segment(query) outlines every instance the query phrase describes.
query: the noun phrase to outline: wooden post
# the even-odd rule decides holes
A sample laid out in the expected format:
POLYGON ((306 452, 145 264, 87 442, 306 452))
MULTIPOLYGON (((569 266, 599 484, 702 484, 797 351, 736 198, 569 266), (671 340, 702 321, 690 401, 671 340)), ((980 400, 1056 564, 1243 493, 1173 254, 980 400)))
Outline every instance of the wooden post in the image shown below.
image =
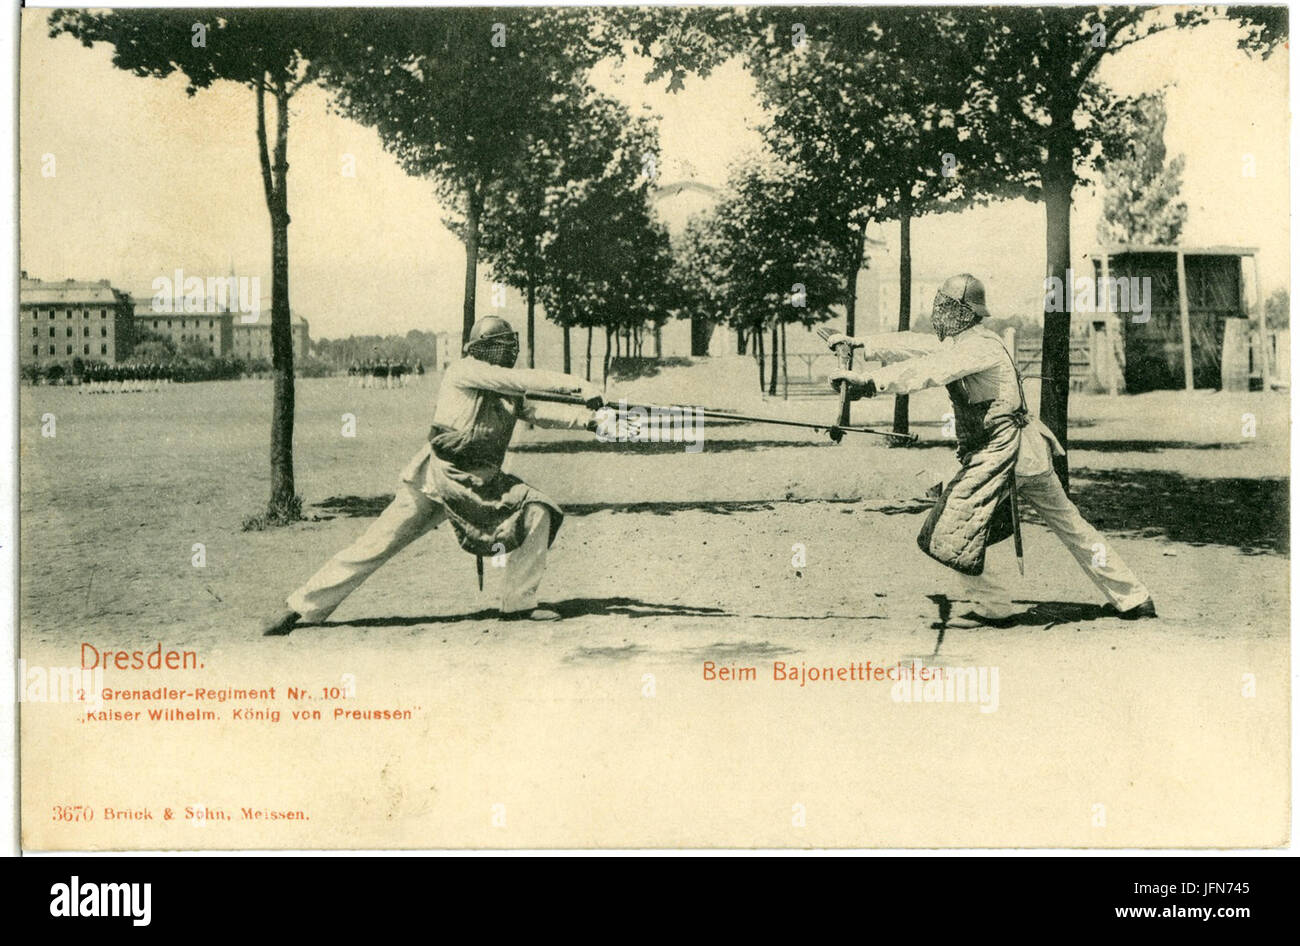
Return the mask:
POLYGON ((1258 254, 1252 254, 1253 271, 1254 275, 1255 305, 1258 315, 1258 319, 1260 346, 1260 364, 1263 392, 1268 393, 1271 389, 1271 346, 1266 323, 1266 317, 1259 271, 1258 254))
POLYGON ((1115 314, 1112 307, 1113 295, 1110 290, 1109 265, 1109 251, 1103 248, 1101 258, 1101 280, 1106 293, 1106 316, 1105 320, 1106 330, 1106 378, 1109 396, 1118 396, 1118 376, 1119 372, 1118 347, 1122 342, 1121 334, 1118 330, 1122 316, 1115 314))
POLYGON ((1184 253, 1180 248, 1176 255, 1177 282, 1178 294, 1180 323, 1183 343, 1183 361, 1185 376, 1185 390, 1190 391, 1194 390, 1192 346, 1185 270, 1184 253))
POLYGON ((785 321, 780 324, 781 359, 781 363, 783 390, 783 398, 788 400, 789 395, 788 354, 787 331, 785 321))

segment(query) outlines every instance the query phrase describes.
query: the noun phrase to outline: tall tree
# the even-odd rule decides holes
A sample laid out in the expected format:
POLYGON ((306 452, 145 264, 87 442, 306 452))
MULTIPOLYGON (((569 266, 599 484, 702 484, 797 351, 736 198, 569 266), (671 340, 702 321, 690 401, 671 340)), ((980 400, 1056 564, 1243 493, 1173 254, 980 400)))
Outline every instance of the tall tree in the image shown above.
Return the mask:
POLYGON ((624 105, 575 80, 566 95, 556 96, 540 107, 531 125, 529 146, 498 188, 493 189, 484 211, 485 227, 481 248, 495 278, 524 292, 527 302, 527 337, 530 367, 535 363, 535 308, 544 283, 564 276, 551 271, 548 253, 575 195, 586 194, 586 184, 606 183, 599 191, 619 198, 620 190, 635 192, 634 203, 643 203, 648 176, 644 172, 643 157, 658 152, 657 134, 648 118, 633 118, 624 105))
MULTIPOLYGON (((897 219, 900 233, 898 329, 910 328, 912 219, 926 214, 957 211, 995 197, 1022 196, 1026 148, 1014 139, 1000 141, 980 133, 988 122, 988 99, 969 95, 961 78, 981 48, 968 22, 948 8, 831 8, 768 10, 768 17, 785 17, 802 27, 795 35, 774 25, 749 52, 750 67, 773 117, 767 135, 771 148, 814 180, 826 231, 840 249, 845 285, 846 332, 856 331, 857 278, 864 265, 867 226, 897 219)), ((908 399, 895 400, 895 430, 907 432, 908 399)))
POLYGON ((287 174, 291 98, 317 76, 312 63, 326 52, 334 34, 319 10, 130 10, 108 11, 56 10, 50 18, 50 35, 70 34, 89 47, 100 41, 113 46, 113 64, 138 76, 164 78, 178 72, 186 76, 190 96, 221 81, 235 82, 252 90, 256 106, 255 137, 272 240, 272 284, 271 327, 273 391, 270 455, 271 487, 267 519, 278 522, 298 518, 293 461, 294 367, 290 320, 288 227, 290 223, 287 174), (268 96, 275 101, 274 130, 270 130, 266 104, 268 96))
POLYGON ((410 175, 433 178, 444 206, 453 209, 466 249, 461 341, 467 337, 476 315, 475 291, 482 217, 492 193, 547 135, 536 126, 553 118, 552 99, 570 94, 574 78, 606 50, 588 35, 594 12, 578 8, 474 8, 370 9, 356 15, 322 71, 341 113, 377 130, 384 145, 410 175))
MULTIPOLYGON (((1288 35, 1286 7, 1237 6, 1219 7, 1032 7, 962 8, 958 13, 972 36, 981 36, 981 55, 970 64, 969 94, 990 100, 997 120, 988 127, 998 139, 1034 142, 1039 153, 1030 180, 1046 211, 1046 276, 1054 285, 1067 286, 1071 260, 1069 231, 1074 187, 1094 167, 1106 129, 1100 118, 1112 112, 1116 95, 1096 77, 1105 58, 1168 29, 1189 29, 1215 19, 1230 19, 1241 25, 1238 48, 1267 55, 1288 35)), ((1063 300, 1045 299, 1040 416, 1064 445, 1067 441, 1071 293, 1065 292, 1063 300)), ((1068 489, 1068 466, 1064 457, 1057 458, 1056 470, 1068 489)))
POLYGON ((623 162, 614 162, 613 172, 598 178, 570 182, 557 211, 554 237, 543 253, 545 277, 539 287, 548 318, 565 328, 582 327, 588 328, 588 353, 590 357, 590 331, 601 328, 606 338, 603 376, 609 373, 609 356, 624 333, 633 333, 645 323, 661 324, 668 318, 677 295, 672 281, 672 258, 667 230, 650 211, 648 179, 631 174, 623 162))
POLYGON ((1144 94, 1117 102, 1108 125, 1110 131, 1100 160, 1104 186, 1103 215, 1098 224, 1098 240, 1103 245, 1131 244, 1172 245, 1177 243, 1187 219, 1188 207, 1179 197, 1185 160, 1182 154, 1168 160, 1164 140, 1167 117, 1162 94, 1144 94))
POLYGON ((678 265, 685 278, 684 295, 690 303, 725 317, 736 331, 753 337, 757 356, 760 388, 775 394, 774 376, 767 371, 765 333, 772 333, 772 372, 776 365, 776 342, 781 324, 797 321, 808 326, 830 318, 831 308, 844 298, 845 284, 841 250, 826 238, 814 182, 798 169, 765 154, 736 166, 721 201, 708 212, 692 219, 681 248, 695 257, 678 265))

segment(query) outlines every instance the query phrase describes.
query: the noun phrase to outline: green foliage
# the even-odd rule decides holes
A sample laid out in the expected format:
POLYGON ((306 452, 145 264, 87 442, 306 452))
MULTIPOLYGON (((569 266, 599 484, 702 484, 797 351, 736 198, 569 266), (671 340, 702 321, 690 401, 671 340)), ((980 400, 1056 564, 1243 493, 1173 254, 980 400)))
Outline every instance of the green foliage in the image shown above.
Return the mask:
POLYGON ((679 311, 674 283, 672 252, 667 229, 654 216, 649 203, 651 178, 642 175, 642 154, 657 154, 657 141, 648 122, 619 123, 608 114, 601 127, 613 159, 602 175, 569 182, 555 206, 553 231, 541 254, 543 277, 539 289, 548 317, 559 325, 600 327, 612 331, 665 322, 679 311))
POLYGON ((838 248, 826 239, 817 201, 809 195, 817 183, 797 168, 777 162, 754 159, 736 168, 721 201, 710 213, 692 219, 684 248, 694 257, 680 264, 689 277, 690 292, 706 311, 716 313, 737 329, 749 331, 784 322, 812 324, 829 319, 831 306, 843 302, 842 260, 838 248))
POLYGON ((1185 159, 1182 154, 1168 161, 1163 137, 1167 118, 1162 96, 1154 93, 1117 101, 1107 122, 1099 163, 1102 168, 1105 191, 1103 216, 1098 225, 1098 240, 1103 245, 1172 245, 1178 242, 1187 218, 1187 204, 1178 199, 1185 159))
POLYGON ((1265 318, 1266 325, 1271 329, 1289 329, 1289 291, 1283 287, 1274 290, 1267 298, 1264 304, 1265 318))
POLYGON ((343 29, 322 70, 339 112, 377 131, 384 146, 412 176, 433 178, 447 205, 464 209, 467 195, 497 185, 528 151, 539 114, 547 118, 553 97, 568 95, 573 75, 597 59, 597 51, 586 38, 591 13, 580 9, 446 8, 370 9, 343 29))
POLYGON ((964 79, 984 38, 983 20, 947 8, 811 8, 765 13, 778 18, 747 56, 765 104, 774 112, 765 136, 772 151, 810 176, 828 224, 844 234, 848 267, 856 263, 855 237, 868 222, 963 208, 990 198, 1021 196, 1028 149, 1021 141, 987 134, 994 118, 991 98, 971 92, 964 79), (803 23, 808 35, 802 46, 795 46, 787 25, 793 19, 803 23))
POLYGON ((213 360, 215 356, 211 348, 210 344, 197 339, 187 339, 181 343, 178 353, 181 360, 201 362, 213 360))
POLYGON ((168 364, 176 360, 177 356, 177 350, 174 340, 168 336, 152 331, 137 324, 134 345, 132 351, 132 357, 138 362, 168 364))
POLYGON ((656 175, 659 147, 656 130, 648 117, 632 117, 624 105, 575 82, 564 95, 555 98, 534 117, 533 140, 507 178, 492 190, 485 207, 482 251, 496 278, 523 291, 536 289, 550 319, 561 325, 621 328, 669 318, 672 294, 667 284, 670 262, 666 231, 652 218, 649 201, 656 175))
POLYGON ((382 359, 411 362, 421 361, 428 370, 433 370, 437 365, 438 351, 438 339, 435 333, 419 330, 412 330, 403 335, 353 335, 340 339, 317 338, 313 340, 313 347, 317 358, 337 369, 364 362, 368 359, 382 359))

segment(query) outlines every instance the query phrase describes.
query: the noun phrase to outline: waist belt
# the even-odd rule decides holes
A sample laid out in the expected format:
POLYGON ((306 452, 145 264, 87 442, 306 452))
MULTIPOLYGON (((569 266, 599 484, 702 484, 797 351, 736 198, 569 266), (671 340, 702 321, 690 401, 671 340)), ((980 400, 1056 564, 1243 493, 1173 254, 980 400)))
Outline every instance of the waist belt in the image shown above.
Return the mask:
POLYGON ((434 423, 431 427, 428 437, 433 453, 438 459, 464 469, 468 468, 488 466, 499 467, 503 459, 498 450, 475 439, 473 430, 461 430, 434 423))

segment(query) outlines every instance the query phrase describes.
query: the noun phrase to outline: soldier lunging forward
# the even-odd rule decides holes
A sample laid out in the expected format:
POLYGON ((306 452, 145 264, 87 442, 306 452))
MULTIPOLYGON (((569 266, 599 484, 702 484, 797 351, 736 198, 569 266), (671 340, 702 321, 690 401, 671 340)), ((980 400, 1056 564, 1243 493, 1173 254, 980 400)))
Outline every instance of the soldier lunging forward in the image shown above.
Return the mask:
POLYGON ((466 357, 449 366, 438 394, 434 422, 428 441, 403 470, 395 498, 379 517, 352 545, 338 553, 286 600, 289 609, 264 624, 265 635, 287 635, 297 623, 322 621, 376 570, 412 541, 449 519, 462 548, 480 557, 508 553, 501 608, 502 619, 556 620, 558 613, 537 607, 537 592, 544 573, 547 552, 561 524, 562 511, 551 499, 501 468, 516 423, 520 418, 544 427, 595 428, 595 411, 603 405, 599 392, 584 380, 566 374, 513 367, 520 351, 518 336, 504 320, 490 316, 475 323, 465 348, 466 357), (571 394, 577 390, 587 406, 531 402, 524 399, 525 392, 571 394))

